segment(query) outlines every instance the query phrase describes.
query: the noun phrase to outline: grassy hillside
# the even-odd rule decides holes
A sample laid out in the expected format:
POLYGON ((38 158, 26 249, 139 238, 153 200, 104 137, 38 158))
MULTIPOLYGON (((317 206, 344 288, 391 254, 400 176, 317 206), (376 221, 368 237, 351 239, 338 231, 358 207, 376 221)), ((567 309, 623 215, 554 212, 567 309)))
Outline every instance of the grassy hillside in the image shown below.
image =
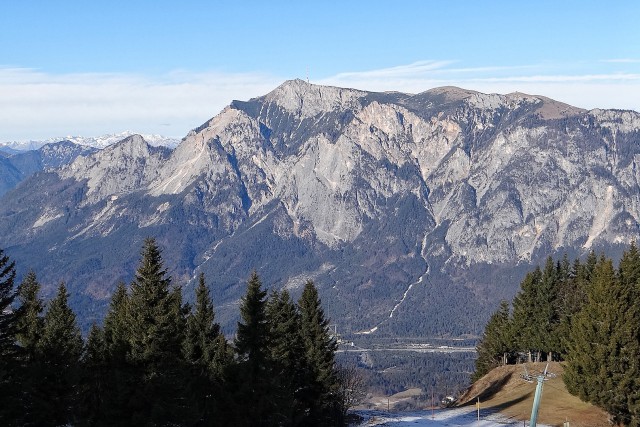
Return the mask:
MULTIPOLYGON (((459 401, 459 405, 474 405, 479 395, 482 409, 496 410, 514 419, 529 420, 536 386, 523 380, 520 375, 524 373, 524 365, 511 365, 494 369, 471 386, 464 394, 459 401)), ((540 423, 555 426, 563 426, 564 421, 569 421, 571 427, 601 427, 610 426, 607 413, 592 405, 584 402, 578 398, 568 393, 561 377, 563 370, 561 363, 554 362, 549 364, 549 372, 558 375, 545 382, 538 417, 540 423)), ((546 363, 526 364, 529 373, 535 373, 544 370, 546 363)))

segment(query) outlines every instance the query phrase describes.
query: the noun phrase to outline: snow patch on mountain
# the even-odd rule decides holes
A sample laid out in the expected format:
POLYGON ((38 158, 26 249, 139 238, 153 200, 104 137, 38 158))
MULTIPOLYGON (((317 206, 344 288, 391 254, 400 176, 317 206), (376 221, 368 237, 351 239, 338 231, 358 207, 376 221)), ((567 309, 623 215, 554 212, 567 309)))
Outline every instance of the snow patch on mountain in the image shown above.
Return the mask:
MULTIPOLYGON (((110 134, 94 137, 70 136, 49 138, 44 140, 14 141, 4 142, 0 143, 0 147, 4 147, 18 151, 23 151, 36 150, 48 144, 64 141, 69 141, 75 144, 85 146, 102 149, 112 145, 124 139, 139 134, 129 130, 118 133, 110 134)), ((180 139, 154 134, 143 134, 142 136, 151 146, 165 146, 170 148, 174 148, 180 143, 180 139)))

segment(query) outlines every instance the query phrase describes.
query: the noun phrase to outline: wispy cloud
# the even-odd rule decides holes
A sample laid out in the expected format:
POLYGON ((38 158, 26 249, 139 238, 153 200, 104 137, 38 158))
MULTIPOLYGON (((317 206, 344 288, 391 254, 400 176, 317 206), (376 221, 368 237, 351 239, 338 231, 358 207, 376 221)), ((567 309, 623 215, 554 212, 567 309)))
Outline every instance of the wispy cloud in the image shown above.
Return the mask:
POLYGON ((633 59, 612 61, 597 73, 593 73, 595 68, 589 64, 535 64, 511 66, 493 66, 467 67, 461 66, 460 61, 446 61, 422 61, 403 66, 359 72, 341 73, 322 79, 318 83, 339 86, 345 86, 368 90, 385 91, 399 91, 409 93, 417 93, 439 86, 456 86, 488 93, 499 93, 520 92, 543 95, 583 108, 616 108, 640 110, 640 73, 617 71, 616 65, 622 63, 634 63, 633 59), (589 68, 591 73, 574 72, 589 68))
POLYGON ((543 75, 521 76, 515 76, 488 78, 475 78, 465 79, 469 82, 526 82, 565 83, 570 82, 577 83, 596 82, 600 81, 619 82, 640 82, 640 74, 616 73, 614 74, 599 74, 577 75, 543 75))
POLYGON ((349 79, 372 78, 377 78, 384 77, 388 78, 401 77, 413 77, 420 76, 438 69, 442 69, 456 61, 437 61, 425 60, 423 61, 419 61, 409 64, 380 69, 366 71, 346 72, 340 73, 335 76, 336 79, 349 79))
POLYGON ((125 74, 70 74, 56 75, 23 68, 0 68, 0 141, 28 139, 70 135, 96 135, 121 131, 127 129, 147 133, 161 133, 168 136, 184 136, 188 131, 216 114, 234 99, 246 99, 266 93, 281 83, 281 79, 258 73, 236 74, 214 73, 191 73, 184 71, 177 71, 161 76, 148 76, 125 74))
MULTIPOLYGON (((97 135, 128 130, 179 137, 216 114, 234 99, 244 100, 266 94, 282 82, 284 78, 260 73, 235 74, 218 72, 198 73, 180 70, 157 76, 109 73, 51 74, 32 69, 0 67, 0 142, 70 135, 97 135)), ((596 67, 580 64, 566 67, 561 64, 534 64, 510 66, 481 66, 465 67, 461 60, 428 60, 380 69, 344 72, 311 82, 374 91, 395 91, 418 93, 439 86, 456 86, 488 93, 520 92, 543 95, 583 108, 616 108, 640 110, 640 70, 636 70, 638 61, 631 59, 599 61, 596 67)))
POLYGON ((628 58, 620 58, 616 59, 609 59, 601 60, 601 62, 608 63, 616 63, 633 64, 640 63, 640 59, 628 58))

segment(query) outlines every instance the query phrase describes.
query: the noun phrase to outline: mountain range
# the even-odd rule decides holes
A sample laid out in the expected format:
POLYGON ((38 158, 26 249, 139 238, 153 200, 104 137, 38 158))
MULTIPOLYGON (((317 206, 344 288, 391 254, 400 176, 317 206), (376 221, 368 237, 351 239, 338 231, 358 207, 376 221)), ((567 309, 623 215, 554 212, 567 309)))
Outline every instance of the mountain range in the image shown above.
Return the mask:
POLYGON ((640 114, 632 111, 579 109, 544 97, 522 94, 485 94, 453 87, 441 87, 417 94, 392 92, 378 93, 310 84, 292 79, 261 98, 233 102, 213 118, 192 131, 174 148, 150 145, 141 135, 131 135, 112 145, 80 153, 23 178, 2 196, 0 207, 0 244, 24 271, 33 267, 43 283, 45 294, 51 294, 59 281, 67 283, 74 307, 86 324, 101 319, 117 281, 131 281, 144 237, 155 236, 174 282, 183 286, 188 300, 198 273, 205 272, 216 305, 217 315, 228 333, 234 328, 239 300, 253 268, 268 288, 288 288, 294 297, 307 279, 316 281, 328 313, 341 333, 407 336, 458 336, 478 334, 501 298, 512 298, 525 272, 551 255, 578 256, 594 249, 614 256, 639 235, 640 201, 638 161, 640 157, 640 114))
MULTIPOLYGON (((13 141, 7 142, 0 142, 0 152, 4 151, 11 154, 24 151, 28 151, 40 149, 45 145, 66 141, 71 142, 78 145, 101 149, 118 142, 137 133, 128 130, 119 133, 109 134, 96 137, 71 136, 50 138, 43 140, 13 141)), ((166 146, 174 149, 179 143, 179 139, 152 134, 144 134, 143 137, 150 145, 157 146, 166 146)))

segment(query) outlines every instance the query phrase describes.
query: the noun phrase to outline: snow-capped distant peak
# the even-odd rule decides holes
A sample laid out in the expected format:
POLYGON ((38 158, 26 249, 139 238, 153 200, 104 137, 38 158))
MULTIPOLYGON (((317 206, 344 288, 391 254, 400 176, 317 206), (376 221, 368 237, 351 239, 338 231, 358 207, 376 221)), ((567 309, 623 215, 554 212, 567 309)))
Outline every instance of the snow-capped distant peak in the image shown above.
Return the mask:
MULTIPOLYGON (((58 142, 66 140, 76 144, 101 149, 116 143, 130 136, 138 133, 130 131, 125 131, 120 133, 111 134, 95 137, 70 136, 51 138, 43 140, 15 141, 0 143, 0 147, 4 147, 18 151, 26 151, 38 149, 47 144, 58 142)), ((151 134, 140 134, 151 146, 165 146, 172 148, 178 145, 180 139, 151 134)))

